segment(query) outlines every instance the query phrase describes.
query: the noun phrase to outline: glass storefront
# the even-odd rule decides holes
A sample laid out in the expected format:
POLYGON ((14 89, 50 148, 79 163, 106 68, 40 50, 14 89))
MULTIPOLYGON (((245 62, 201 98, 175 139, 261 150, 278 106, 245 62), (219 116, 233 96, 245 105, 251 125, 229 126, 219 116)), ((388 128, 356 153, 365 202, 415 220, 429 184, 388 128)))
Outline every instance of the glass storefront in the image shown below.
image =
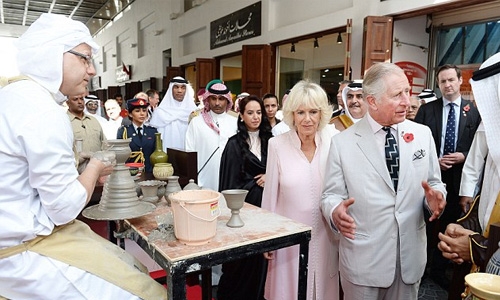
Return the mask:
POLYGON ((339 43, 338 34, 334 33, 316 38, 311 38, 302 40, 292 43, 283 44, 277 47, 278 67, 276 86, 280 100, 286 91, 291 88, 294 84, 303 79, 308 79, 316 83, 320 84, 327 93, 330 101, 333 105, 337 105, 336 95, 339 86, 338 83, 343 80, 344 61, 345 53, 345 44, 339 43))
POLYGON ((436 66, 447 64, 465 65, 476 64, 480 64, 492 55, 500 51, 500 20, 443 28, 438 28, 437 33, 437 55, 436 66))

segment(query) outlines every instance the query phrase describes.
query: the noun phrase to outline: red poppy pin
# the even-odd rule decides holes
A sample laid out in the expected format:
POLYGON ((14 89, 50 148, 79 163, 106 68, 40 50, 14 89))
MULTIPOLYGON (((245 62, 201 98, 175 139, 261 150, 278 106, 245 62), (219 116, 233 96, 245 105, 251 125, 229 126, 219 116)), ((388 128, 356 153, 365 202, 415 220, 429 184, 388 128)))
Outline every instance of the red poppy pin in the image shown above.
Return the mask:
POLYGON ((468 112, 470 109, 470 104, 467 104, 467 105, 463 107, 464 112, 468 112))
POLYGON ((408 143, 413 141, 414 139, 414 135, 411 133, 405 133, 403 136, 404 141, 408 143))

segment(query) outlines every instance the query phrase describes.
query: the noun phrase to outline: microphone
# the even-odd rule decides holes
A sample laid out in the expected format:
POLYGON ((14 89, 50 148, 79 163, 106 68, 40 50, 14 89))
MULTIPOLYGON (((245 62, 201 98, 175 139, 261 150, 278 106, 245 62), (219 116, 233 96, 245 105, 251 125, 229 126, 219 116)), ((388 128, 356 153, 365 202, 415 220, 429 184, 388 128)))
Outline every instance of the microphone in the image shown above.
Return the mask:
POLYGON ((82 124, 81 126, 82 128, 86 129, 85 125, 82 124))

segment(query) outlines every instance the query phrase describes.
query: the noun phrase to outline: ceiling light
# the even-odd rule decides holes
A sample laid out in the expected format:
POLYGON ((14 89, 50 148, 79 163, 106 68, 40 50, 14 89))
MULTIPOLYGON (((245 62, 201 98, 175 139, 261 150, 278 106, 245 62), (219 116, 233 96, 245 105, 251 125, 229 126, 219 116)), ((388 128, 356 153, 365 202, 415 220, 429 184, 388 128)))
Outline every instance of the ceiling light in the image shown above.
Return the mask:
POLYGON ((291 47, 290 52, 295 53, 296 49, 295 51, 295 43, 292 43, 291 47))
POLYGON ((319 48, 319 45, 318 40, 319 39, 315 38, 314 42, 313 46, 314 44, 314 48, 319 48))
POLYGON ((342 37, 340 31, 338 34, 337 40, 337 44, 342 44, 343 40, 342 42, 342 37))

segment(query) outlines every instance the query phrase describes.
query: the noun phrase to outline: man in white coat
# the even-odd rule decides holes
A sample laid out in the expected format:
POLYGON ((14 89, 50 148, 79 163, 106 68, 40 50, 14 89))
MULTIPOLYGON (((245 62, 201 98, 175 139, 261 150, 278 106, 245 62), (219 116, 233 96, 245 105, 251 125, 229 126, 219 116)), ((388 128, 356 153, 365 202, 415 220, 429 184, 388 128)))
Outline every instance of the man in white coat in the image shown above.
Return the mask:
POLYGON ((91 57, 98 52, 99 46, 93 41, 88 28, 82 23, 56 14, 42 14, 17 41, 18 54, 17 61, 21 76, 8 81, 6 86, 0 89, 1 108, 0 113, 0 127, 2 131, 0 142, 0 164, 3 168, 0 193, 0 299, 168 299, 164 288, 145 273, 141 273, 134 265, 127 263, 131 258, 123 250, 94 233, 88 226, 75 219, 90 199, 98 177, 111 174, 113 157, 101 152, 95 153, 81 174, 77 174, 73 152, 73 134, 68 116, 61 110, 60 105, 69 95, 83 94, 91 78, 96 73, 91 57), (19 109, 20 102, 24 107, 23 111, 19 109))
POLYGON ((339 248, 339 267, 345 299, 417 299, 419 283, 426 264, 426 238, 423 208, 430 209, 432 220, 438 218, 445 206, 446 189, 440 179, 440 171, 433 139, 430 131, 427 127, 405 120, 411 88, 402 69, 391 63, 379 63, 371 67, 366 73, 363 84, 364 98, 368 105, 368 114, 361 120, 340 134, 333 137, 327 164, 325 188, 321 205, 322 212, 334 232, 340 235, 339 248))
POLYGON ((198 183, 201 187, 211 189, 217 191, 219 184, 219 173, 221 156, 227 142, 228 138, 235 134, 237 130, 237 118, 226 113, 231 109, 233 104, 230 90, 222 83, 216 83, 207 87, 203 98, 204 108, 200 115, 193 118, 189 124, 186 135, 186 151, 196 151, 198 160, 198 183))

